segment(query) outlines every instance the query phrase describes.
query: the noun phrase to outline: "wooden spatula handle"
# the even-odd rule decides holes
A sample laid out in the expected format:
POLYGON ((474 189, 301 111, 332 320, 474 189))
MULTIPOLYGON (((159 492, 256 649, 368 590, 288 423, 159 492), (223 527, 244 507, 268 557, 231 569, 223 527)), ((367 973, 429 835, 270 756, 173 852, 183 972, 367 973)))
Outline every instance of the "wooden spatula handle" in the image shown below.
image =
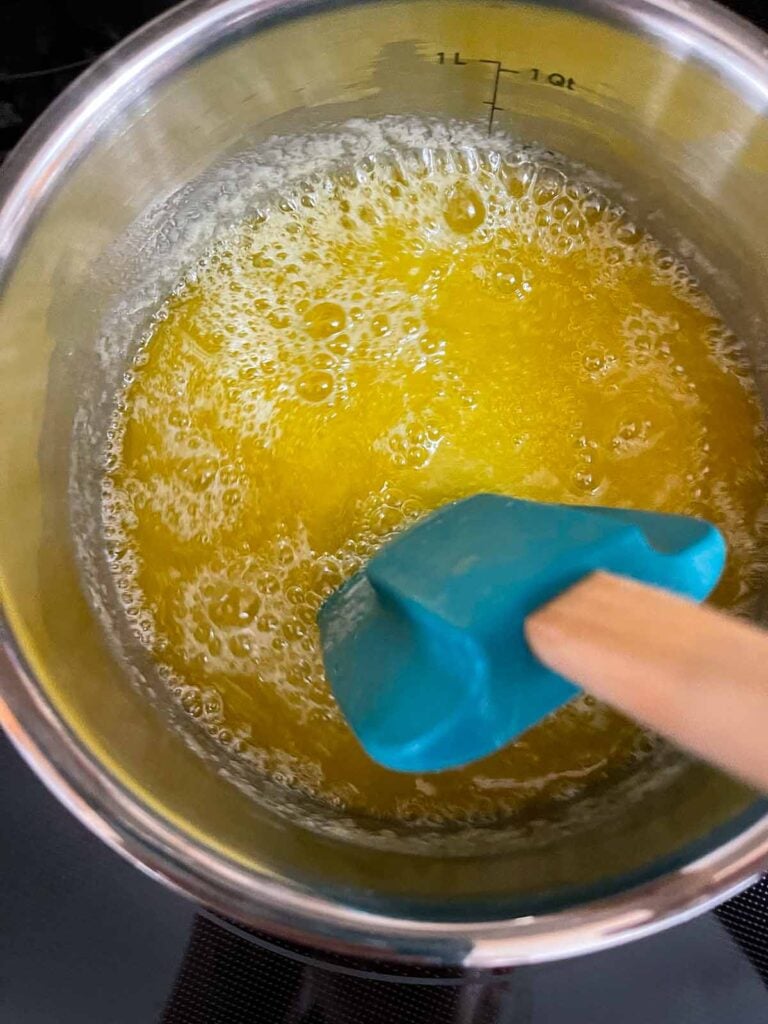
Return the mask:
POLYGON ((724 614, 638 582, 606 573, 594 573, 531 615, 525 623, 526 637, 536 656, 552 669, 582 686, 585 690, 703 758, 717 764, 755 786, 768 791, 768 632, 724 614))

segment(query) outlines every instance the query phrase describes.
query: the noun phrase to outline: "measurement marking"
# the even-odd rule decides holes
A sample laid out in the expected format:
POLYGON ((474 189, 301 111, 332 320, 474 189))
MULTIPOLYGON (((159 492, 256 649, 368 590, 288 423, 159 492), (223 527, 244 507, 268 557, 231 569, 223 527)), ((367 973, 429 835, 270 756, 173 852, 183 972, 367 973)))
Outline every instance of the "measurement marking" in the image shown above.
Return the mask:
MULTIPOLYGON (((500 60, 490 59, 461 59, 460 51, 455 51, 452 56, 451 64, 462 66, 472 63, 482 63, 490 65, 495 68, 491 99, 482 101, 483 105, 489 106, 488 127, 488 135, 492 134, 495 112, 505 110, 497 103, 501 74, 521 75, 525 72, 529 75, 531 81, 570 91, 576 91, 576 83, 574 77, 567 77, 559 72, 551 72, 546 74, 538 67, 522 69, 505 68, 500 60)), ((438 63, 446 64, 446 52, 440 50, 437 54, 438 63)))
POLYGON ((556 72, 548 74, 545 78, 541 78, 541 69, 535 67, 531 69, 531 77, 533 81, 543 81, 550 85, 560 88, 564 88, 570 91, 575 91, 576 85, 574 78, 567 78, 563 74, 556 72))
POLYGON ((514 74, 519 74, 518 70, 503 67, 500 61, 485 59, 481 59, 477 62, 493 65, 496 67, 493 86, 493 92, 491 100, 482 102, 490 107, 488 125, 488 131, 489 137, 492 133, 493 122, 496 111, 502 111, 505 109, 497 104, 498 91, 501 74, 505 73, 514 74))

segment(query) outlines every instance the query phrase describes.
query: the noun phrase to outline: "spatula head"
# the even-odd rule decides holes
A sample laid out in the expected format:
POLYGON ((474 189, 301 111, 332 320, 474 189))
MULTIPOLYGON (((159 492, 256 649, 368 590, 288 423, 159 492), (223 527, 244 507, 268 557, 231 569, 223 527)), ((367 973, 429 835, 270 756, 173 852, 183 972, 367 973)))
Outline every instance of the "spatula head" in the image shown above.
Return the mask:
POLYGON ((326 672, 335 695, 354 732, 371 757, 391 769, 423 773, 458 766, 494 752, 574 696, 576 687, 538 663, 524 640, 523 625, 527 615, 597 568, 622 574, 702 601, 717 583, 725 562, 725 543, 717 528, 700 519, 629 510, 544 504, 485 494, 445 506, 387 544, 368 564, 325 602, 318 615, 326 672))

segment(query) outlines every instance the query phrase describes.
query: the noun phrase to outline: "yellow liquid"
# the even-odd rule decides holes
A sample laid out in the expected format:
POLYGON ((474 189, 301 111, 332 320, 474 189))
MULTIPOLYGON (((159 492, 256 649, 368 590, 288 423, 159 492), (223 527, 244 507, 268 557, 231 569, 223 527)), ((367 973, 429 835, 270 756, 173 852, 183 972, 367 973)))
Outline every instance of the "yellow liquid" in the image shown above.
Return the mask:
POLYGON ((233 232, 172 295, 138 356, 117 410, 105 484, 105 520, 115 577, 129 615, 182 705, 232 754, 283 783, 348 810, 403 821, 486 821, 574 798, 643 755, 650 741, 633 726, 587 699, 575 700, 497 755, 463 769, 422 777, 387 772, 364 755, 338 711, 323 675, 315 616, 322 601, 398 528, 442 503, 483 490, 548 501, 591 502, 702 514, 722 526, 731 545, 728 568, 717 598, 729 606, 747 599, 759 565, 758 522, 764 499, 761 419, 739 346, 684 268, 599 195, 544 164, 447 154, 370 159, 350 173, 312 180, 233 232))

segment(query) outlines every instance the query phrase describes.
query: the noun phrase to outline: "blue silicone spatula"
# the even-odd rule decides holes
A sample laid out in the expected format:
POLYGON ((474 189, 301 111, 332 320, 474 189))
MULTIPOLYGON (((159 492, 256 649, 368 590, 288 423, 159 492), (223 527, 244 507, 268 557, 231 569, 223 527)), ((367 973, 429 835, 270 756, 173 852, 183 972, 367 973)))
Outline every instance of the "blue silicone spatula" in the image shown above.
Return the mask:
MULTIPOLYGON (((708 616, 729 634, 719 644, 735 643, 729 629, 754 630, 707 609, 669 597, 664 591, 701 602, 716 585, 725 564, 726 546, 720 531, 702 519, 630 510, 543 504, 488 493, 444 506, 384 546, 370 562, 326 601, 318 615, 326 672, 342 710, 367 753, 378 762, 398 771, 427 772, 455 767, 480 758, 505 745, 577 694, 577 681, 611 701, 592 677, 603 678, 606 656, 647 681, 647 670, 663 677, 667 662, 680 656, 680 650, 657 651, 659 635, 674 649, 673 622, 694 660, 714 628, 708 616), (570 596, 569 616, 551 619, 561 596, 570 596), (596 610, 591 616, 584 611, 591 600, 596 610)), ((642 709, 612 701, 647 721, 642 709)), ((768 641, 756 633, 765 659, 768 641)), ((641 685, 640 704, 650 684, 641 685)))

